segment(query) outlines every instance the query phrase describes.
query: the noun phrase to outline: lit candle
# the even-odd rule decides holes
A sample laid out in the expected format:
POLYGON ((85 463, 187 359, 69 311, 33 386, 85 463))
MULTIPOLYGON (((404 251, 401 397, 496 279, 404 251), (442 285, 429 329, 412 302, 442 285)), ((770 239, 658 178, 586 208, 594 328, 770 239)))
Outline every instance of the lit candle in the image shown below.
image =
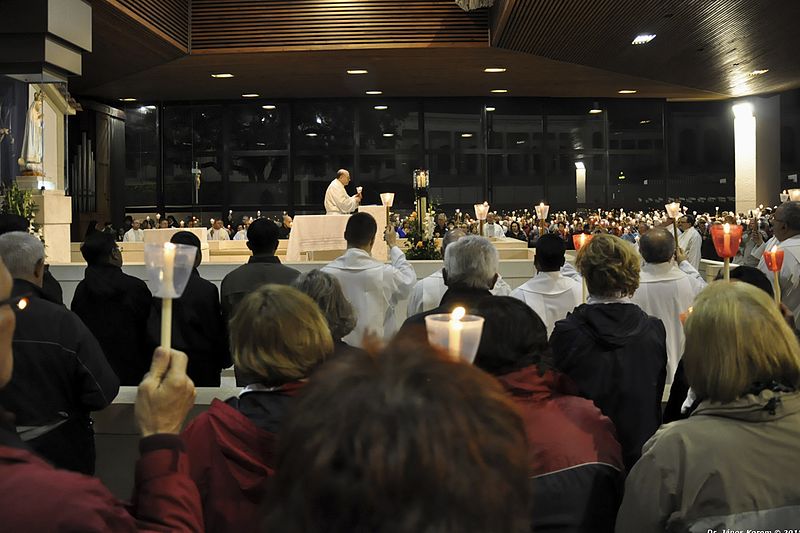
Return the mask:
POLYGON ((459 358, 461 350, 461 336, 463 328, 462 320, 465 316, 466 312, 464 307, 457 307, 452 311, 449 324, 448 347, 449 352, 455 359, 459 358))
POLYGON ((723 249, 726 257, 730 257, 731 253, 730 244, 730 224, 726 222, 723 226, 724 235, 723 238, 723 249))
POLYGON ((363 188, 362 186, 358 186, 357 188, 356 186, 357 193, 360 194, 362 193, 363 188))
POLYGON ((257 211, 257 218, 259 218, 260 220, 261 216, 261 211, 259 211, 261 210, 257 211))
MULTIPOLYGON (((164 258, 163 267, 161 272, 163 292, 170 295, 174 294, 174 269, 176 249, 176 245, 171 243, 164 243, 164 258)), ((169 350, 171 346, 172 310, 172 297, 162 299, 161 336, 161 346, 169 350)))

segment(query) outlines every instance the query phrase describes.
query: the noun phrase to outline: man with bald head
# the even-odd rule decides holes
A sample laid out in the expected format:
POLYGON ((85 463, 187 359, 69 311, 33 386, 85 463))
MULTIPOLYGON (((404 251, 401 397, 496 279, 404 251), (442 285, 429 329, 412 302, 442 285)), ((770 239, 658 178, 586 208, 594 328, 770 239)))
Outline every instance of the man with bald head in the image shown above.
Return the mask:
POLYGON ((665 228, 653 228, 640 238, 639 250, 646 263, 641 267, 639 287, 633 297, 633 301, 648 314, 662 320, 666 330, 667 360, 667 384, 671 384, 682 354, 685 338, 679 316, 691 307, 696 296, 707 284, 688 261, 682 250, 678 251, 679 264, 674 261, 675 251, 674 235, 665 228))
MULTIPOLYGON (((443 296, 447 290, 441 270, 437 270, 427 277, 416 282, 408 301, 407 316, 411 316, 437 308, 440 304, 443 296)), ((462 229, 456 228, 447 232, 442 241, 442 257, 448 245, 450 245, 468 234, 462 229)), ((511 288, 498 274, 498 278, 491 292, 497 296, 508 296, 511 292, 511 288)))
POLYGON ((752 256, 759 260, 758 268, 767 275, 772 282, 774 277, 767 267, 763 255, 764 251, 769 251, 775 246, 784 251, 784 262, 779 276, 780 282, 781 302, 788 307, 795 317, 796 324, 800 319, 800 202, 796 201, 784 202, 777 208, 770 221, 773 229, 773 237, 768 241, 753 251, 752 256))
POLYGON ((324 205, 327 214, 348 214, 356 211, 362 199, 362 195, 360 192, 353 196, 349 196, 345 188, 351 182, 349 170, 344 169, 340 169, 335 177, 329 185, 325 194, 324 205))

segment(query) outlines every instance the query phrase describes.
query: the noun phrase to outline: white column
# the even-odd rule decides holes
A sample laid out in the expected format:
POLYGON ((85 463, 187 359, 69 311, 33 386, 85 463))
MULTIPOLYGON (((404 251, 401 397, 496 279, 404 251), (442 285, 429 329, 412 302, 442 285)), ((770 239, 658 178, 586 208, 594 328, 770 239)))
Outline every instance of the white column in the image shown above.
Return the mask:
POLYGON ((576 172, 576 201, 578 205, 585 204, 586 202, 586 173, 585 162, 579 161, 575 162, 576 172))
POLYGON ((735 176, 736 212, 745 212, 756 207, 760 204, 771 205, 777 204, 780 185, 780 95, 768 98, 755 98, 734 104, 735 176))

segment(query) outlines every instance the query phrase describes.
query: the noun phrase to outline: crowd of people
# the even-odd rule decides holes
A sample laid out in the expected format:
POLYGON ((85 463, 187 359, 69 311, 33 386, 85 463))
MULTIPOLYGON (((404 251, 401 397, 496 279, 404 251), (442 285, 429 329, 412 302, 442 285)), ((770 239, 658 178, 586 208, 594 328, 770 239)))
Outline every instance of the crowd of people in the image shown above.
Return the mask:
MULTIPOLYGON (((174 302, 171 351, 157 346, 160 307, 143 282, 124 273, 116 236, 92 231, 80 248, 88 267, 67 310, 46 271, 42 243, 11 219, 4 219, 0 233, 0 430, 0 522, 8 530, 374 532, 637 532, 796 529, 800 519, 795 441, 800 435, 800 350, 794 321, 799 311, 800 202, 788 202, 777 208, 747 214, 682 215, 677 247, 671 220, 659 213, 556 214, 543 226, 523 213, 491 217, 485 235, 523 239, 536 246, 534 277, 513 290, 501 277, 498 250, 461 212, 436 218, 444 258, 441 270, 419 281, 399 244, 397 227, 380 228, 369 213, 353 213, 346 225, 347 252, 323 268, 300 273, 275 257, 282 228, 264 217, 247 223, 247 244, 253 257, 226 276, 219 290, 199 274, 200 253, 184 295, 174 302), (121 385, 139 385, 135 414, 142 436, 132 505, 124 506, 95 478, 91 413, 110 404, 121 385), (457 308, 485 319, 474 365, 459 360, 428 343, 425 317, 457 308), (693 263, 702 252, 708 225, 722 220, 751 228, 731 280, 706 283, 693 263), (233 365, 240 394, 214 403, 183 428, 197 386, 219 386, 221 370, 233 365), (773 287, 760 254, 775 242, 786 252, 780 287, 773 287), (574 233, 594 233, 572 264, 565 257, 574 233), (388 263, 370 256, 374 241, 382 238, 390 248, 388 263), (400 302, 409 301, 408 318, 399 323, 400 302), (771 297, 780 289, 782 304, 771 297)), ((190 232, 176 232, 171 242, 200 248, 200 240, 190 232)))

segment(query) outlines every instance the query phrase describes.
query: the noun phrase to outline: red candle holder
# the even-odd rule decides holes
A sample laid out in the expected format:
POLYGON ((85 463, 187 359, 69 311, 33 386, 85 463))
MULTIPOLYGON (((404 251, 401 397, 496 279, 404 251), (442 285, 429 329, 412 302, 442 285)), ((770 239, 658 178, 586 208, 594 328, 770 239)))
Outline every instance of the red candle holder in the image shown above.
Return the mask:
POLYGON ((734 258, 740 247, 743 229, 741 225, 721 224, 714 224, 711 228, 712 239, 717 253, 720 258, 727 259, 734 258))
POLYGON ((767 268, 772 272, 779 272, 781 271, 784 259, 784 251, 773 246, 772 250, 765 251, 763 255, 767 268))
POLYGON ((575 250, 578 251, 584 246, 588 244, 592 239, 593 235, 589 234, 585 234, 574 234, 572 237, 575 250))

